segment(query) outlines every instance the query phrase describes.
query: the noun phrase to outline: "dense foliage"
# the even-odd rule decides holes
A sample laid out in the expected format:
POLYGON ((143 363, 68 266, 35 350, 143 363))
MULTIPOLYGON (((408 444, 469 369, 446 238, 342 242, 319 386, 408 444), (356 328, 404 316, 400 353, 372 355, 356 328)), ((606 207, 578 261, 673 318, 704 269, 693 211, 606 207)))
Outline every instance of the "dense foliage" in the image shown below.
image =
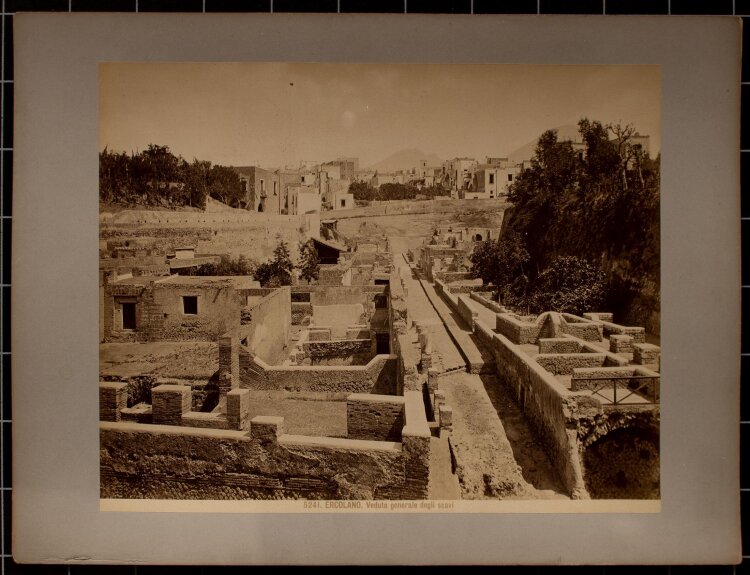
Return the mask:
POLYGON ((585 312, 599 309, 604 304, 606 292, 605 274, 600 268, 580 258, 573 256, 558 256, 537 278, 527 299, 529 311, 533 313, 541 313, 545 311, 567 312, 580 315, 585 312))
POLYGON ((239 177, 231 168, 196 159, 189 163, 181 157, 173 155, 168 147, 150 144, 147 149, 139 153, 112 152, 106 149, 99 153, 100 198, 101 202, 131 206, 135 205, 173 207, 190 206, 200 208, 205 208, 206 197, 210 196, 235 208, 243 198, 239 177))
POLYGON ((548 131, 541 136, 530 164, 509 188, 509 199, 514 205, 506 212, 501 240, 480 244, 472 256, 473 270, 477 276, 496 285, 509 304, 535 311, 545 308, 577 313, 600 306, 627 314, 635 299, 648 297, 652 300, 645 306, 658 311, 659 257, 659 159, 651 160, 634 138, 636 134, 632 126, 606 125, 583 118, 578 124, 583 150, 568 141, 558 141, 556 132, 548 131))
POLYGON ((317 251, 312 239, 305 242, 300 242, 299 249, 299 260, 300 278, 311 282, 318 279, 319 275, 319 269, 320 263, 317 251))
POLYGON ((413 200, 420 196, 432 199, 438 196, 449 196, 450 192, 441 186, 424 187, 420 188, 411 184, 389 183, 383 184, 376 188, 372 187, 369 183, 356 181, 350 185, 349 190, 357 201, 376 201, 399 200, 413 200))
POLYGON ((262 263, 256 267, 254 274, 254 279, 260 282, 261 287, 278 287, 291 285, 292 281, 292 271, 294 266, 291 260, 288 246, 284 240, 280 238, 274 251, 274 256, 272 260, 262 263))
POLYGON ((195 269, 192 275, 203 276, 250 276, 255 273, 256 263, 240 254, 237 259, 233 259, 226 255, 222 255, 218 263, 210 263, 204 264, 195 269))

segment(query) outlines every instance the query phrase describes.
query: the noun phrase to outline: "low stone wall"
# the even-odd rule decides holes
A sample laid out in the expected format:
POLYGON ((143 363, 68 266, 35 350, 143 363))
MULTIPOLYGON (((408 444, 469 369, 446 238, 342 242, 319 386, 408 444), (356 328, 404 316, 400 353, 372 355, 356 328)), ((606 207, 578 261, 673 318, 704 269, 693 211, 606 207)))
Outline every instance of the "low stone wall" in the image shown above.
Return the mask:
POLYGON ((468 296, 464 295, 461 295, 457 297, 458 303, 457 310, 462 319, 466 322, 467 326, 473 329, 474 323, 479 313, 475 311, 468 302, 468 296))
POLYGON ((586 341, 602 341, 602 329, 599 325, 580 322, 571 322, 564 313, 563 316, 567 320, 561 324, 563 333, 573 336, 586 341))
POLYGON ((439 272, 434 272, 434 276, 449 285, 451 282, 467 280, 475 278, 471 272, 457 272, 441 271, 439 272))
POLYGON ((557 354, 561 353, 565 354, 578 353, 581 351, 582 347, 580 343, 574 339, 566 338, 539 338, 538 342, 540 354, 557 354))
POLYGON ((436 293, 444 299, 454 310, 454 311, 458 312, 458 299, 456 295, 451 292, 443 281, 435 279, 434 281, 434 285, 436 293))
POLYGON ((411 340, 410 334, 400 334, 395 338, 396 346, 395 351, 399 359, 398 370, 398 385, 397 394, 400 395, 407 391, 421 391, 424 381, 424 377, 418 372, 417 367, 421 360, 420 354, 417 348, 411 340))
POLYGON ((571 375, 575 368, 603 367, 606 361, 606 357, 604 353, 556 353, 552 354, 540 354, 534 357, 534 360, 546 370, 555 375, 571 375))
POLYGON ((249 409, 249 394, 247 390, 233 389, 226 392, 226 409, 223 413, 215 412, 204 413, 194 410, 193 391, 189 385, 165 383, 151 389, 151 405, 143 403, 127 408, 127 384, 118 382, 99 382, 100 421, 124 421, 162 425, 223 429, 241 429, 247 426, 249 409))
POLYGON ((293 392, 354 393, 369 393, 391 395, 396 394, 397 367, 398 355, 376 355, 367 365, 361 366, 270 366, 249 352, 246 348, 239 346, 239 375, 240 387, 255 390, 283 390, 293 392))
POLYGON ((517 315, 510 313, 496 314, 496 331, 501 334, 513 343, 518 345, 525 344, 532 344, 536 343, 542 329, 542 325, 526 321, 517 315))
POLYGON ((404 397, 395 396, 364 394, 352 394, 347 399, 347 438, 354 439, 384 441, 401 441, 401 431, 404 425, 404 397))
POLYGON ((401 443, 289 435, 284 432, 284 419, 279 417, 256 417, 251 421, 250 432, 172 427, 129 423, 101 422, 100 427, 100 496, 104 498, 213 499, 329 499, 352 500, 394 499, 424 499, 427 495, 427 471, 429 467, 429 438, 405 433, 401 443))
POLYGON ((507 313, 510 311, 508 309, 496 302, 492 301, 480 293, 473 291, 468 295, 473 299, 489 309, 497 313, 507 313))
MULTIPOLYGON (((613 323, 612 314, 598 312, 596 313, 584 313, 582 319, 577 316, 569 316, 578 319, 578 321, 585 322, 589 321, 600 325, 603 329, 604 336, 617 335, 627 335, 632 337, 634 343, 645 343, 645 327, 625 326, 613 323)), ((569 314, 565 314, 566 319, 569 314)))

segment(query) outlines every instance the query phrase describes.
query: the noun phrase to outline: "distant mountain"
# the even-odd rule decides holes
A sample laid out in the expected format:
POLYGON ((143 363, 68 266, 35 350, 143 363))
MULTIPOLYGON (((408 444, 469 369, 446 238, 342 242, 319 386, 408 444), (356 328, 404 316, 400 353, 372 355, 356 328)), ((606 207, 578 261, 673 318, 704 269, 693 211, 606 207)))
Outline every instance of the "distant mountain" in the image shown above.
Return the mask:
MULTIPOLYGON (((513 163, 518 163, 529 160, 533 157, 540 134, 536 138, 508 155, 509 161, 513 163)), ((578 132, 578 125, 565 125, 553 129, 557 131, 558 141, 563 141, 567 140, 574 141, 580 140, 580 136, 578 132)))
POLYGON ((374 164, 367 168, 371 170, 376 170, 380 172, 392 172, 400 170, 408 170, 420 166, 422 161, 426 161, 428 167, 436 167, 442 165, 442 161, 436 154, 426 154, 420 150, 416 149, 401 150, 374 164))

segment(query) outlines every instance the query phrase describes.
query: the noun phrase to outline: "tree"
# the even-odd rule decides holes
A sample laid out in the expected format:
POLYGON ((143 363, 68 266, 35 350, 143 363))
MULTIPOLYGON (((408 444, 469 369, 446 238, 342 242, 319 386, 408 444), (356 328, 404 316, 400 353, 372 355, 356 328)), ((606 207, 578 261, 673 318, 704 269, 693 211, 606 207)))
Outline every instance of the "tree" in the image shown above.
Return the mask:
POLYGON ((529 254, 523 242, 517 233, 511 232, 498 239, 481 242, 475 247, 470 257, 471 265, 471 274, 482 279, 485 284, 496 285, 499 289, 511 284, 520 276, 525 275, 524 265, 529 259, 529 254))
POLYGON ((256 272, 257 267, 254 261, 246 258, 244 255, 239 255, 237 259, 233 259, 225 255, 221 255, 219 263, 210 263, 201 265, 190 275, 205 276, 253 276, 256 272))
POLYGON ((262 263, 255 268, 254 279, 260 282, 262 287, 278 287, 287 285, 291 285, 293 265, 287 244, 283 239, 279 238, 276 246, 274 250, 274 258, 270 261, 262 263))
POLYGON ((305 280, 311 282, 318 279, 319 275, 319 269, 320 261, 313 240, 311 238, 306 242, 300 242, 299 249, 299 261, 300 277, 305 280))
POLYGON ((608 309, 634 321, 647 321, 650 312, 644 312, 643 302, 632 305, 641 296, 649 298, 658 312, 659 274, 659 159, 651 160, 637 139, 637 133, 631 125, 605 124, 582 117, 578 125, 581 145, 559 140, 555 131, 545 132, 539 139, 529 167, 523 171, 510 187, 509 200, 514 204, 504 215, 503 234, 516 233, 523 241, 530 257, 524 268, 528 281, 528 294, 532 294, 539 275, 561 256, 572 256, 590 262, 600 262, 607 279, 608 309))
POLYGON ((580 258, 573 256, 560 256, 553 261, 549 268, 545 269, 538 277, 529 295, 529 308, 531 312, 536 313, 547 311, 565 312, 579 315, 587 311, 595 311, 606 301, 606 280, 604 272, 598 267, 580 258))
POLYGON ((235 208, 243 198, 243 194, 239 175, 232 169, 224 166, 214 165, 209 172, 208 179, 209 194, 214 198, 235 208))

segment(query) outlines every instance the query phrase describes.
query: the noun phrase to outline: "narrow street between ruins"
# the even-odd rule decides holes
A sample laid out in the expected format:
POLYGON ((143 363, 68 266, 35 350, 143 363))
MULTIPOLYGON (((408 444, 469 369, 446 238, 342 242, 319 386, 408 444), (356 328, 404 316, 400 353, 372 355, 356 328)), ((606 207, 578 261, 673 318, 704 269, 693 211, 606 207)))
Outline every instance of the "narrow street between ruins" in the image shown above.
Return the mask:
MULTIPOLYGON (((445 395, 445 403, 453 409, 453 428, 449 441, 433 439, 430 484, 441 483, 443 489, 430 489, 436 499, 445 491, 445 466, 451 455, 442 451, 452 449, 462 499, 530 499, 567 498, 546 455, 511 396, 495 375, 478 374, 466 372, 467 359, 473 362, 492 361, 485 350, 480 348, 461 318, 454 314, 429 281, 416 275, 412 268, 411 276, 406 278, 408 314, 412 320, 430 325, 434 352, 439 356, 439 368, 442 373, 464 367, 440 379, 439 388, 445 395)), ((395 266, 406 265, 402 238, 390 237, 395 266)), ((494 326, 494 313, 477 303, 477 312, 494 326)))

